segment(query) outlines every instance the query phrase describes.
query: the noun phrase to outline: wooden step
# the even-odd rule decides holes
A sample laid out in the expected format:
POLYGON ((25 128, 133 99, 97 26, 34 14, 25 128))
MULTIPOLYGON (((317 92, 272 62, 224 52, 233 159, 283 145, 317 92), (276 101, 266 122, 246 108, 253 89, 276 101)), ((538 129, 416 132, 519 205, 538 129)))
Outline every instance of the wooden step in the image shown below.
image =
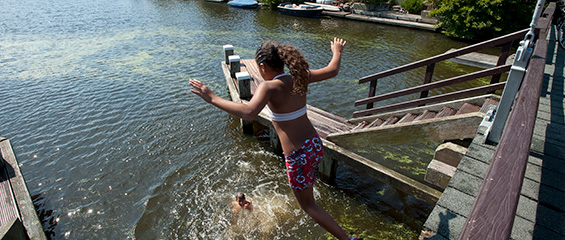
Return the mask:
POLYGON ((388 118, 381 126, 385 126, 394 124, 399 120, 398 117, 397 117, 392 116, 388 118))
POLYGON ((418 121, 428 119, 434 118, 435 117, 437 113, 432 111, 426 110, 424 112, 419 115, 419 116, 414 119, 414 121, 418 121))
POLYGON ((447 107, 443 107, 438 113, 435 117, 436 118, 444 117, 449 116, 455 115, 457 111, 451 108, 447 107))
POLYGON ((367 126, 369 124, 365 121, 360 122, 357 126, 356 125, 353 129, 352 127, 352 130, 355 130, 363 128, 367 126))
POLYGON ((487 112, 489 104, 490 105, 494 105, 498 106, 499 102, 498 100, 487 98, 489 99, 486 99, 480 110, 480 112, 485 113, 487 112))
POLYGON ((477 112, 480 110, 480 107, 469 103, 464 103, 460 109, 458 110, 456 114, 464 114, 468 113, 477 112))
POLYGON ((407 114, 398 121, 397 124, 402 123, 412 122, 417 116, 418 115, 411 114, 409 113, 407 114))
POLYGON ((379 118, 376 119, 367 126, 367 128, 373 127, 377 127, 382 125, 385 121, 379 118))

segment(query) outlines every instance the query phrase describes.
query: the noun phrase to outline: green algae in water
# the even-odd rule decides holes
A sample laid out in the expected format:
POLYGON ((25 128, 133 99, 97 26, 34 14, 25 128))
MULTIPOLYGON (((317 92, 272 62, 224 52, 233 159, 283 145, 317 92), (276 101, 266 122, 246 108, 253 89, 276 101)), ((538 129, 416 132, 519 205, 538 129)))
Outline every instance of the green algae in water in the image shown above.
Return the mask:
POLYGON ((366 158, 418 181, 423 182, 427 166, 432 159, 436 149, 441 143, 441 141, 428 139, 426 135, 412 131, 411 133, 400 132, 392 134, 369 134, 362 137, 349 137, 342 139, 335 139, 337 144, 366 158))
MULTIPOLYGON (((378 229, 378 231, 363 229, 359 225, 355 224, 355 220, 363 218, 363 214, 356 214, 356 212, 349 212, 339 216, 336 220, 344 230, 347 233, 351 233, 354 237, 366 239, 366 240, 373 239, 405 240, 406 239, 417 239, 418 235, 418 231, 415 231, 404 223, 395 221, 388 218, 376 218, 380 220, 370 222, 375 227, 371 229, 378 229)), ((329 233, 324 234, 329 239, 333 240, 338 239, 329 233)), ((368 212, 372 211, 366 206, 363 212, 368 212)))

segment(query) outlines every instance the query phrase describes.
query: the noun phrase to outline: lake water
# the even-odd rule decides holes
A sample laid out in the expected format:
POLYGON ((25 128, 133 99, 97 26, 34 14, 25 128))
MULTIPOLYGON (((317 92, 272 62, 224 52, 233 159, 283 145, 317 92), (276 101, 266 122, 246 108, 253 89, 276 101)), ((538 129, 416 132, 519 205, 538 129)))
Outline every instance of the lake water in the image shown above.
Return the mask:
MULTIPOLYGON (((252 58, 258 45, 268 38, 300 47, 313 69, 323 67, 331 59, 330 42, 334 35, 348 40, 339 76, 310 87, 309 104, 346 118, 359 108, 353 106, 353 101, 366 97, 368 85, 358 85, 357 80, 364 76, 466 45, 436 33, 340 19, 308 19, 285 16, 269 10, 243 10, 201 0, 58 0, 3 0, 0 9, 0 90, 2 94, 0 136, 10 139, 47 235, 53 239, 326 239, 330 236, 300 209, 288 186, 282 159, 270 151, 260 139, 242 134, 237 119, 203 102, 189 91, 188 78, 203 80, 219 95, 229 97, 220 66, 224 44, 232 44, 241 58, 252 58), (230 203, 238 191, 244 191, 257 209, 234 217, 230 212, 230 203)), ((314 190, 318 201, 344 228, 368 239, 415 239, 431 207, 341 165, 336 186, 318 182, 314 190)), ((413 86, 423 80, 423 69, 379 81, 379 92, 413 86)), ((436 77, 445 78, 467 71, 466 67, 452 63, 436 65, 436 77)), ((424 160, 429 156, 430 149, 422 149, 424 160)))

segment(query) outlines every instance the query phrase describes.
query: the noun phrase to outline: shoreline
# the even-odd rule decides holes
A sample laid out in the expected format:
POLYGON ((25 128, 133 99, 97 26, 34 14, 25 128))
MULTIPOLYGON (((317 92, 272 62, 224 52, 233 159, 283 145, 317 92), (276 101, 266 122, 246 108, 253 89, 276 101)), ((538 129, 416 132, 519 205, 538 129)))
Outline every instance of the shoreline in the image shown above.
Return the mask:
POLYGON ((351 12, 345 12, 343 11, 339 12, 323 11, 321 15, 347 19, 376 23, 397 26, 406 27, 416 29, 431 31, 438 31, 436 24, 428 23, 421 16, 412 14, 398 14, 392 13, 388 11, 370 11, 354 10, 351 12))

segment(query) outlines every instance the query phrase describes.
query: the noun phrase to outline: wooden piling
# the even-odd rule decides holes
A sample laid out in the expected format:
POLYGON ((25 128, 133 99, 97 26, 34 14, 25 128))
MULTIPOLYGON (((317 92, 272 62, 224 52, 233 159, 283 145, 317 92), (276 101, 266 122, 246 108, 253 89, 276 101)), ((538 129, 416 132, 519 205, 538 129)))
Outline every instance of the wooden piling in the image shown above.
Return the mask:
POLYGON ((233 56, 228 56, 229 66, 230 74, 233 79, 235 77, 235 73, 240 72, 240 59, 239 55, 231 55, 233 56))
POLYGON ((233 45, 225 45, 223 46, 225 61, 225 63, 229 65, 229 56, 230 56, 234 55, 234 49, 233 45))
POLYGON ((234 74, 236 78, 238 83, 238 87, 240 98, 241 99, 245 100, 249 100, 252 96, 250 83, 252 79, 248 72, 238 72, 234 74))
MULTIPOLYGON (((239 98, 242 100, 249 100, 251 97, 251 88, 250 84, 251 78, 248 72, 236 72, 235 74, 236 80, 237 78, 238 86, 239 98)), ((240 119, 241 125, 244 133, 253 135, 253 121, 249 121, 242 119, 240 119)), ((239 63, 239 58, 237 62, 239 63)), ((231 69, 231 65, 230 63, 230 67, 231 69)))
POLYGON ((270 144, 273 149, 274 152, 278 154, 281 153, 283 153, 282 146, 280 142, 280 140, 276 131, 273 126, 269 126, 269 136, 270 144))
MULTIPOLYGON (((334 149, 330 147, 330 148, 326 147, 324 153, 324 157, 320 162, 318 166, 318 173, 320 180, 329 184, 335 184, 336 175, 338 164, 338 153, 334 149)), ((324 145, 328 146, 327 140, 322 140, 324 145)))

